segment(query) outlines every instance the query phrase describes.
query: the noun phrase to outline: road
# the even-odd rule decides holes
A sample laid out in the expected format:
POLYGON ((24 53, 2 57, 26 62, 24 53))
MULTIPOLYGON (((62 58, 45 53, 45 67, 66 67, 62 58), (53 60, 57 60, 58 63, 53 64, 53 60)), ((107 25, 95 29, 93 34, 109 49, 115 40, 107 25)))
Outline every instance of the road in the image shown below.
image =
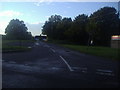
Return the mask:
POLYGON ((3 53, 2 58, 2 87, 5 88, 90 88, 117 87, 119 86, 119 81, 118 83, 119 75, 118 69, 120 64, 116 61, 109 60, 99 57, 85 54, 70 50, 53 44, 38 41, 32 46, 32 50, 27 52, 7 53, 3 53))

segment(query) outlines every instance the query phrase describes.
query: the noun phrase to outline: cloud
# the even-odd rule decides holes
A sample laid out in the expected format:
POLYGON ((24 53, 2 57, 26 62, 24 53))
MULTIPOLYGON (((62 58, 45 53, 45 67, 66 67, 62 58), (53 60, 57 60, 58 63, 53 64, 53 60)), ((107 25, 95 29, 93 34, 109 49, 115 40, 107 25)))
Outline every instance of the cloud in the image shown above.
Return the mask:
POLYGON ((54 2, 54 0, 53 0, 39 0, 33 4, 37 6, 46 5, 55 5, 50 3, 54 2))
POLYGON ((46 19, 50 18, 52 16, 45 16, 46 19))
POLYGON ((40 0, 40 1, 34 3, 34 5, 39 6, 44 4, 41 4, 45 1, 44 0, 40 0))
POLYGON ((0 12, 2 9, 2 3, 0 3, 0 12))
POLYGON ((0 21, 0 34, 5 34, 5 29, 7 26, 9 22, 5 21, 0 21))
POLYGON ((35 4, 33 5, 40 6, 40 3, 33 3, 35 4))
POLYGON ((31 24, 41 24, 41 22, 31 22, 33 23, 28 23, 31 24))
POLYGON ((0 13, 0 17, 7 17, 20 16, 24 14, 21 13, 16 11, 10 10, 6 10, 8 11, 1 11, 0 13))
POLYGON ((42 26, 45 24, 40 22, 27 23, 28 22, 25 23, 28 28, 28 32, 29 30, 31 32, 33 36, 38 35, 42 34, 41 33, 42 26))

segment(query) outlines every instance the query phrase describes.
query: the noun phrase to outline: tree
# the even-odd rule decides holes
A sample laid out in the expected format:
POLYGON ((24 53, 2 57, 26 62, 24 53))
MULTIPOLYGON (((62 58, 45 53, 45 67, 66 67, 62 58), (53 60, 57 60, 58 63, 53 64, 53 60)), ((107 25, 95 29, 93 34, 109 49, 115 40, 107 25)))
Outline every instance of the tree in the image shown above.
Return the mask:
POLYGON ((51 16, 48 21, 51 22, 58 22, 62 20, 62 17, 59 15, 51 15, 51 16))
POLYGON ((5 30, 6 35, 7 39, 21 40, 30 39, 32 38, 32 36, 30 32, 27 32, 28 29, 27 28, 25 24, 24 25, 24 21, 20 21, 19 19, 14 19, 10 21, 5 30))
POLYGON ((67 37, 65 33, 71 26, 72 22, 72 19, 70 18, 63 18, 61 22, 59 22, 56 29, 57 29, 57 34, 58 32, 57 36, 58 38, 56 39, 63 40, 67 39, 67 37))
POLYGON ((84 14, 76 16, 70 28, 65 32, 66 34, 69 38, 70 39, 75 42, 78 42, 79 44, 86 45, 88 40, 88 33, 86 31, 86 26, 88 22, 88 16, 87 16, 84 14))
POLYGON ((62 17, 59 15, 53 15, 47 20, 49 21, 46 21, 43 27, 42 32, 42 33, 47 35, 49 38, 55 39, 59 36, 56 35, 58 34, 57 30, 57 26, 60 21, 61 23, 62 17))
POLYGON ((92 14, 88 17, 87 15, 83 14, 76 16, 74 20, 72 22, 71 18, 63 18, 59 15, 53 15, 48 19, 50 20, 46 21, 42 31, 45 35, 46 33, 48 37, 54 39, 62 40, 65 39, 70 41, 80 43, 78 44, 86 45, 90 44, 91 40, 92 40, 94 45, 106 46, 110 46, 111 36, 113 35, 120 34, 119 30, 120 24, 119 14, 117 12, 115 8, 111 7, 105 7, 98 10, 92 14))
POLYGON ((103 8, 102 8, 92 14, 91 15, 89 18, 89 22, 87 26, 87 30, 90 36, 90 38, 91 36, 95 45, 110 46, 110 42, 111 38, 112 35, 119 34, 119 17, 115 8, 111 7, 105 7, 103 8))

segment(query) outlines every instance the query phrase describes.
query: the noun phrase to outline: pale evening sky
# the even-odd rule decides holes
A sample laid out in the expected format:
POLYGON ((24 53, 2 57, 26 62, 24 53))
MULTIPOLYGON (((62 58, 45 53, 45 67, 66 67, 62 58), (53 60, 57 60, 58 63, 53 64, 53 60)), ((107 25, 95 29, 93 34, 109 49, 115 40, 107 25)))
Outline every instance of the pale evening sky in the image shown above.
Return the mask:
MULTIPOLYGON (((28 28, 28 31, 32 32, 32 34, 33 36, 38 35, 40 35, 41 31, 41 28, 44 23, 51 15, 56 15, 54 14, 61 15, 63 17, 71 17, 73 19, 80 14, 84 14, 89 15, 101 8, 107 6, 116 8, 117 11, 118 9, 118 0, 113 0, 117 2, 110 2, 77 2, 78 1, 80 0, 75 0, 76 2, 72 2, 74 1, 72 0, 65 0, 68 2, 53 2, 57 0, 47 0, 51 2, 44 2, 44 0, 39 0, 39 2, 33 2, 34 0, 31 2, 1 2, 0 0, 0 34, 4 34, 6 26, 7 26, 10 21, 10 20, 15 19, 23 20, 28 28)), ((87 0, 85 1, 90 1, 88 0, 87 0)))

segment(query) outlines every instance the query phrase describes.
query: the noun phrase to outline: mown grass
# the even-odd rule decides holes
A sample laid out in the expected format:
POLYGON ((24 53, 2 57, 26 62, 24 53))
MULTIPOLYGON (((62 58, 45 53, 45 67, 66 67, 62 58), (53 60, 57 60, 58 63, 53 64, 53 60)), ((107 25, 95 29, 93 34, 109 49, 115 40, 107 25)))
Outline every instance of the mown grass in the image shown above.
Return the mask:
POLYGON ((113 60, 120 60, 119 55, 120 49, 113 48, 107 47, 91 46, 85 46, 75 45, 61 44, 61 46, 72 49, 73 50, 74 50, 84 53, 93 55, 98 56, 99 56, 112 59, 113 60))
POLYGON ((31 49, 26 47, 20 46, 5 46, 3 47, 2 48, 2 52, 12 52, 25 51, 29 50, 31 49))
POLYGON ((9 43, 22 42, 22 43, 27 42, 34 42, 34 40, 2 40, 2 45, 4 45, 9 43))
POLYGON ((25 51, 29 50, 31 49, 27 47, 29 46, 24 46, 24 43, 33 43, 35 41, 33 40, 2 40, 2 52, 12 52, 25 51), (17 45, 13 44, 16 43, 17 43, 17 45))
POLYGON ((118 60, 116 61, 120 60, 120 56, 119 58, 120 52, 120 48, 118 49, 109 47, 95 46, 82 46, 77 43, 67 41, 53 40, 49 39, 51 40, 48 40, 49 43, 53 43, 61 46, 67 48, 77 51, 83 53, 92 55, 97 56, 98 56, 110 59, 114 60, 118 60))

